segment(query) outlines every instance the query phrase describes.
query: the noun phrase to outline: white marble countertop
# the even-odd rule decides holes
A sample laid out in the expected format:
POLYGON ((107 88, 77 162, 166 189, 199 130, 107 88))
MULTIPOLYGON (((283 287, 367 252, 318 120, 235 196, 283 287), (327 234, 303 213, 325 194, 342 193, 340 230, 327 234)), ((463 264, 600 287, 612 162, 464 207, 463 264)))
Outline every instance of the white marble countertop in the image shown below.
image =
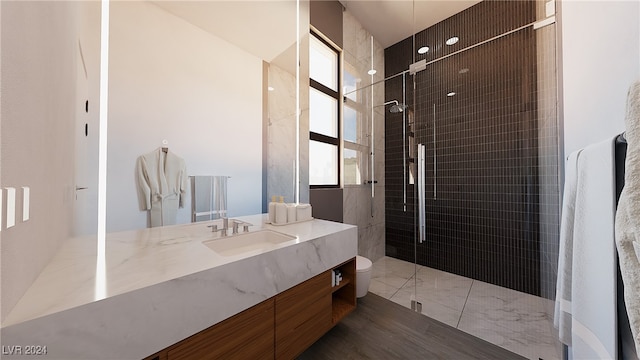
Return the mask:
MULTIPOLYGON (((89 321, 82 326, 72 325, 81 317, 96 311, 106 311, 102 318, 94 320, 96 327, 114 326, 103 322, 110 320, 109 309, 125 308, 122 312, 149 322, 145 325, 153 326, 153 321, 142 318, 142 313, 148 312, 147 317, 160 314, 167 320, 156 324, 160 326, 172 317, 188 322, 192 316, 197 324, 184 326, 178 331, 167 331, 167 336, 158 336, 166 342, 177 341, 262 301, 355 256, 357 249, 357 227, 328 221, 316 220, 282 226, 265 225, 266 214, 235 218, 251 223, 250 232, 268 229, 296 237, 263 250, 256 250, 232 256, 222 256, 206 247, 202 242, 219 237, 206 226, 222 221, 205 222, 106 234, 106 260, 103 266, 98 266, 95 237, 80 237, 71 239, 65 243, 7 317, 2 325, 2 335, 28 344, 52 342, 48 335, 25 339, 35 328, 50 327, 50 332, 67 321, 77 331, 90 331, 92 326, 89 321), (186 313, 182 304, 192 302, 189 309, 194 309, 194 313, 186 313), (180 315, 166 313, 173 308, 179 308, 180 315), (161 297, 167 297, 166 301, 159 302, 161 297), (202 321, 202 311, 207 311, 202 321)), ((137 333, 138 339, 131 343, 131 350, 118 354, 124 358, 141 358, 170 344, 147 339, 154 345, 144 346, 144 337, 137 333)), ((66 347, 57 355, 80 358, 100 349, 102 345, 84 351, 68 351, 66 347)), ((123 341, 106 339, 107 333, 93 340, 97 342, 126 347, 128 338, 123 341)), ((123 332, 123 324, 110 330, 123 332)), ((135 326, 128 323, 129 331, 135 334, 135 326)))

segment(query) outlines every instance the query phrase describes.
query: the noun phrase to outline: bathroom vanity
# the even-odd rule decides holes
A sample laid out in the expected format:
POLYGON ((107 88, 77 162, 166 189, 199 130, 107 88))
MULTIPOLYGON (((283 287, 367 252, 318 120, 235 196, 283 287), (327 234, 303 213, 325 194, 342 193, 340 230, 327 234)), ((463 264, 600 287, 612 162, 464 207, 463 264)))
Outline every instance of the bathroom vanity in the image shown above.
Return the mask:
POLYGON ((328 270, 240 313, 163 350, 146 358, 145 360, 232 359, 294 359, 323 335, 356 307, 355 280, 355 257, 335 268, 340 270, 344 277, 340 285, 332 286, 332 270, 328 270))
MULTIPOLYGON (((357 227, 328 221, 316 220, 283 226, 266 225, 266 214, 236 218, 250 224, 249 233, 274 232, 285 236, 255 235, 242 239, 242 226, 239 234, 222 238, 207 227, 216 222, 206 222, 107 234, 104 263, 96 253, 96 238, 74 238, 65 243, 3 323, 1 331, 3 346, 46 346, 46 354, 36 358, 95 359, 136 359, 151 358, 186 359, 216 356, 246 358, 292 358, 305 349, 355 307, 355 258, 357 251, 357 227), (340 268, 344 278, 339 286, 332 286, 332 269, 340 268), (211 246, 217 239, 228 243, 211 246), (238 251, 231 246, 238 239, 238 251)), ((19 359, 29 358, 18 354, 19 359)), ((13 358, 3 353, 3 358, 13 358)))

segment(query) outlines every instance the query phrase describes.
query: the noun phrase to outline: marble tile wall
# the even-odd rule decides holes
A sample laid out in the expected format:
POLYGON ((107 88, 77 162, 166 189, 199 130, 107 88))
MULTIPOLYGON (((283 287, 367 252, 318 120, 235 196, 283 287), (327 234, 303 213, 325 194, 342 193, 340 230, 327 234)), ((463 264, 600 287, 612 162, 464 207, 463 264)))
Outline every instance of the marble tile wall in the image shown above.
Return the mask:
POLYGON ((300 51, 299 56, 299 94, 296 94, 296 68, 295 64, 296 42, 269 63, 267 78, 269 86, 274 89, 268 92, 268 98, 267 138, 262 140, 267 142, 267 181, 267 201, 271 201, 271 195, 284 196, 284 202, 295 202, 296 185, 299 189, 299 203, 309 203, 309 52, 302 49, 309 49, 309 0, 301 0, 299 4, 300 8, 299 30, 300 36, 298 40, 300 51), (298 95, 300 111, 299 120, 299 182, 296 184, 296 95, 298 95))
POLYGON ((379 259, 385 255, 385 184, 384 178, 385 168, 384 155, 385 147, 384 134, 385 106, 379 106, 384 103, 384 86, 382 82, 375 85, 371 84, 384 79, 384 48, 373 38, 373 60, 371 54, 371 35, 347 10, 343 14, 343 53, 345 68, 357 78, 357 92, 353 98, 357 99, 358 115, 364 134, 359 143, 361 151, 359 156, 363 157, 361 169, 362 184, 346 184, 344 188, 343 206, 344 222, 358 226, 358 254, 374 261, 379 259), (371 137, 374 133, 374 166, 372 175, 371 159, 369 155, 371 147, 371 137), (366 73, 373 67, 378 71, 372 76, 366 73), (374 179, 377 183, 367 185, 367 182, 374 179), (371 122, 373 105, 373 129, 371 122), (372 186, 375 186, 373 198, 372 196, 372 186))
POLYGON ((268 164, 267 195, 270 200, 272 195, 284 196, 284 202, 294 202, 295 151, 296 145, 295 126, 296 96, 295 75, 274 64, 269 64, 269 85, 275 90, 269 91, 268 104, 269 108, 268 137, 268 164))
MULTIPOLYGON (((295 202, 295 180, 296 140, 296 86, 295 67, 291 66, 287 69, 277 65, 277 60, 268 65, 268 85, 274 89, 268 92, 267 153, 267 201, 270 201, 272 196, 284 196, 284 202, 295 202)), ((300 203, 309 203, 309 185, 308 148, 309 137, 308 72, 308 66, 301 65, 300 72, 300 177, 300 203)), ((308 35, 300 39, 300 48, 308 47, 308 35)), ((301 64, 308 64, 308 54, 301 53, 301 64)), ((287 56, 291 53, 287 51, 283 54, 287 56)))

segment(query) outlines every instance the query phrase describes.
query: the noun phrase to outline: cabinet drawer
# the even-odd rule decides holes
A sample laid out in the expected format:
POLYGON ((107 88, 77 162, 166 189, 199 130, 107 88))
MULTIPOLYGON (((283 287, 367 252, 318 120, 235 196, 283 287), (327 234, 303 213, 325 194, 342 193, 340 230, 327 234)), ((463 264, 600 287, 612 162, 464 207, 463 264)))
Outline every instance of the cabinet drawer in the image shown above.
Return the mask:
POLYGON ((331 277, 329 270, 299 285, 276 296, 276 324, 275 328, 276 348, 276 359, 292 359, 298 355, 330 329, 332 325, 331 313, 332 309, 331 292, 331 277))
POLYGON ((274 359, 274 302, 272 298, 203 331, 183 341, 168 350, 168 360, 205 359, 274 359))

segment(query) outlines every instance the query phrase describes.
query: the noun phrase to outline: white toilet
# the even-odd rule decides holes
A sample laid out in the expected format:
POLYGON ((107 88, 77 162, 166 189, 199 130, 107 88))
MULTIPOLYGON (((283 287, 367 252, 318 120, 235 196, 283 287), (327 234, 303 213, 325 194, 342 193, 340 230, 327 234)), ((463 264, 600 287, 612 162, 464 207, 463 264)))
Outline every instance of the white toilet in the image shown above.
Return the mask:
POLYGON ((356 294, 357 298, 363 297, 367 294, 370 283, 371 278, 372 266, 372 262, 367 258, 360 256, 356 256, 356 294))

